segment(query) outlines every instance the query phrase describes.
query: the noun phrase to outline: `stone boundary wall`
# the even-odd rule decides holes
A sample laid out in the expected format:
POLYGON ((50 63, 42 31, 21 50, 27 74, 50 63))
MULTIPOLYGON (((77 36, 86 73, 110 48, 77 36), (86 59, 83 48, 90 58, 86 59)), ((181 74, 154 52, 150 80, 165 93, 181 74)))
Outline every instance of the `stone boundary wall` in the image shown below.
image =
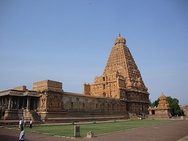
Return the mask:
POLYGON ((121 102, 117 99, 111 98, 105 98, 101 97, 89 96, 81 94, 66 93, 66 91, 63 95, 63 109, 66 110, 68 115, 76 116, 80 116, 81 113, 84 116, 91 116, 102 115, 127 115, 126 110, 126 106, 125 102, 121 102))
POLYGON ((41 106, 38 110, 38 113, 41 117, 42 121, 47 122, 63 122, 82 121, 103 120, 111 119, 116 119, 116 115, 119 118, 123 119, 128 118, 128 115, 126 109, 126 103, 113 98, 105 98, 92 96, 88 95, 72 93, 68 92, 64 92, 46 91, 48 92, 43 92, 40 102, 45 102, 45 103, 41 105, 46 105, 44 110, 41 106), (46 100, 43 99, 45 98, 46 100))

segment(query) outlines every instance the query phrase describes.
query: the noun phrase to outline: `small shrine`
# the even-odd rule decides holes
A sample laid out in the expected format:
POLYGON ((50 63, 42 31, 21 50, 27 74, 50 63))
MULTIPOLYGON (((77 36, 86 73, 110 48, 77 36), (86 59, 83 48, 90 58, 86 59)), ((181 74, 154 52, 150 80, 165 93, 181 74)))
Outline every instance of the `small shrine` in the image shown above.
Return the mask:
POLYGON ((163 93, 159 98, 159 103, 157 107, 156 106, 152 108, 153 107, 149 107, 148 112, 149 110, 149 118, 169 118, 171 117, 169 104, 165 95, 163 93))

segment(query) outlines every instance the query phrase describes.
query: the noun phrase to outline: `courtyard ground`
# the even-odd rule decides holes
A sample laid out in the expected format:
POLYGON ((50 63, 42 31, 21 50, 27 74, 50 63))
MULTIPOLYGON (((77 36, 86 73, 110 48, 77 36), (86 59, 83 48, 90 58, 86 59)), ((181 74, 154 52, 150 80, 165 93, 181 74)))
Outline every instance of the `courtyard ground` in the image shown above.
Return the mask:
MULTIPOLYGON (((116 141, 114 140, 123 141, 178 141, 188 141, 188 121, 186 120, 182 120, 180 121, 172 122, 164 124, 147 127, 139 128, 115 133, 107 134, 100 135, 94 138, 81 138, 73 139, 61 137, 52 136, 48 135, 34 133, 26 132, 26 141, 43 141, 41 140, 50 141, 116 141)), ((19 130, 15 130, 4 128, 0 128, 0 141, 14 141, 18 140, 18 137, 20 132, 19 130)))

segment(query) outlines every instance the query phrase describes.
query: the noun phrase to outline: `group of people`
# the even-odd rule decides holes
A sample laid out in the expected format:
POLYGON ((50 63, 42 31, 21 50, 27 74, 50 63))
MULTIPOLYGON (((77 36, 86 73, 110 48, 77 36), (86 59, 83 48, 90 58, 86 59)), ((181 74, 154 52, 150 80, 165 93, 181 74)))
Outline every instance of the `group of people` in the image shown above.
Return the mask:
MULTIPOLYGON (((19 122, 19 127, 21 131, 20 133, 19 140, 20 141, 24 141, 25 139, 25 133, 24 128, 26 125, 26 120, 24 120, 23 116, 22 118, 19 122)), ((32 128, 32 121, 31 118, 29 124, 30 128, 32 128)))

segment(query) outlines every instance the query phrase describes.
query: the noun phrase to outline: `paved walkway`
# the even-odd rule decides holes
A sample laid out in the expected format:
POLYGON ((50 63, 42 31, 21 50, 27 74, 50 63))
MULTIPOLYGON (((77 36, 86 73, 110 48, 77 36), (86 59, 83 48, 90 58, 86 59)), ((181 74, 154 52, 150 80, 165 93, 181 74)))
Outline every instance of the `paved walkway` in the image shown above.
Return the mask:
MULTIPOLYGON (((121 132, 108 134, 101 135, 94 138, 89 139, 89 138, 76 139, 72 139, 60 137, 56 137, 47 135, 26 132, 26 141, 75 141, 116 141, 114 140, 123 141, 178 141, 188 141, 188 121, 184 120, 183 121, 179 121, 158 125, 157 125, 149 127, 145 127, 121 132)), ((18 140, 18 137, 20 132, 19 130, 15 130, 3 128, 0 128, 0 141, 14 141, 18 140)))

